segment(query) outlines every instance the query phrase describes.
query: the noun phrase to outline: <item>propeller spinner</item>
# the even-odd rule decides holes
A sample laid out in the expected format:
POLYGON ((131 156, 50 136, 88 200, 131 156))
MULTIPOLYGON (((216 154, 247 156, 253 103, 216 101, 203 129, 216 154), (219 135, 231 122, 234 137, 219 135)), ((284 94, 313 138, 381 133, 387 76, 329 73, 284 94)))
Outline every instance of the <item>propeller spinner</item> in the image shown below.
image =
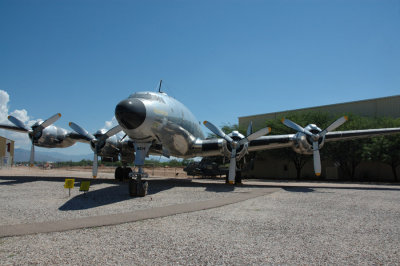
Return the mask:
POLYGON ((218 136, 224 139, 228 142, 231 147, 231 153, 229 169, 228 180, 230 184, 234 184, 235 177, 236 173, 236 163, 237 151, 243 146, 247 148, 249 142, 269 133, 272 130, 269 127, 263 128, 259 130, 252 134, 252 123, 250 123, 247 132, 247 136, 238 141, 232 139, 229 135, 225 134, 222 130, 210 122, 204 120, 203 124, 211 131, 218 136))
POLYGON ((295 131, 303 133, 308 136, 311 137, 313 150, 313 159, 315 175, 320 177, 321 173, 321 164, 319 148, 319 141, 322 137, 323 139, 327 133, 334 130, 338 127, 340 126, 348 120, 348 116, 343 116, 335 121, 324 130, 319 132, 315 134, 311 132, 306 128, 304 128, 300 126, 292 121, 288 119, 282 118, 282 123, 288 127, 294 129, 295 131))
POLYGON ((61 114, 57 113, 43 122, 39 124, 38 123, 34 125, 29 129, 22 121, 13 116, 8 116, 8 120, 22 130, 26 131, 29 135, 30 136, 32 145, 31 144, 30 162, 30 166, 32 167, 34 163, 34 144, 39 140, 42 135, 44 129, 49 126, 56 122, 61 116, 61 114))

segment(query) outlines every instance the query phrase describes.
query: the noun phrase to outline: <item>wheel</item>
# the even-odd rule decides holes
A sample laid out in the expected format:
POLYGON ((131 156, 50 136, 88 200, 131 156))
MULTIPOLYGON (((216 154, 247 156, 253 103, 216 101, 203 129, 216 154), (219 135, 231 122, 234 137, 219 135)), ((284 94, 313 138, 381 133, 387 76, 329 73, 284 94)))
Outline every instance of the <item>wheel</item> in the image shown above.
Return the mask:
POLYGON ((235 184, 241 185, 242 183, 241 171, 237 171, 235 177, 235 184))
POLYGON ((132 198, 133 197, 137 196, 137 188, 138 182, 135 180, 131 179, 130 181, 129 179, 129 194, 132 198))
POLYGON ((148 182, 146 181, 142 182, 138 182, 137 185, 137 196, 143 197, 147 195, 148 187, 148 182))
POLYGON ((129 167, 125 168, 123 168, 123 179, 129 179, 129 175, 132 171, 133 170, 129 167))
POLYGON ((123 179, 123 168, 121 167, 117 167, 115 170, 115 179, 119 181, 122 181, 123 179))

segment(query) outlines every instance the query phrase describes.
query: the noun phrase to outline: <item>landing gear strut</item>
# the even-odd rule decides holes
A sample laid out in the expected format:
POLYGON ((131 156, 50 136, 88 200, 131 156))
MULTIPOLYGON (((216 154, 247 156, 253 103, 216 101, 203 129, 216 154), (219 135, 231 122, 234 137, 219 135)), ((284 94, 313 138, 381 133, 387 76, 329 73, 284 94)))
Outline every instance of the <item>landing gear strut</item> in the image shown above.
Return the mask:
POLYGON ((131 197, 138 196, 143 197, 147 195, 148 187, 148 183, 147 181, 143 181, 142 178, 147 178, 148 174, 143 172, 143 167, 145 159, 151 145, 151 143, 136 143, 134 144, 135 152, 135 164, 138 168, 138 172, 133 172, 129 173, 129 194, 131 197))

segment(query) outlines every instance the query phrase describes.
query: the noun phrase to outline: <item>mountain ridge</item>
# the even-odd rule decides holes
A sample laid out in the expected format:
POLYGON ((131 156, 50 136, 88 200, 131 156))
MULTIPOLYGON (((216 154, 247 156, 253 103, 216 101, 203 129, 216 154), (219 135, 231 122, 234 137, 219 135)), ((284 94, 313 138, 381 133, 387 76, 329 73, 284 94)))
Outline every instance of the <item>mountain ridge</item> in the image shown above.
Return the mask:
MULTIPOLYGON (((93 160, 93 154, 84 154, 70 155, 57 152, 49 151, 48 152, 44 151, 35 151, 35 161, 38 162, 56 162, 73 161, 75 162, 83 160, 93 160)), ((14 150, 14 162, 28 162, 30 159, 30 151, 28 150, 20 149, 18 148, 14 150)))

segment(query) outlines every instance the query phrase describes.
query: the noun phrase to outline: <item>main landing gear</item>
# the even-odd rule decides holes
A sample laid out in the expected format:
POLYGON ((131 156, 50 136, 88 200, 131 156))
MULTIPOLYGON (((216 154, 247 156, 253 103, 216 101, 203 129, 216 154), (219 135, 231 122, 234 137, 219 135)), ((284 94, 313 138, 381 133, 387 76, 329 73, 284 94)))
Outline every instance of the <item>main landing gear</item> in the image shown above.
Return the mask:
POLYGON ((147 178, 148 174, 143 172, 142 168, 140 166, 138 172, 134 172, 130 167, 117 167, 115 171, 115 179, 119 181, 129 180, 129 195, 132 197, 138 196, 143 197, 147 194, 148 186, 148 182, 141 179, 143 178, 147 178))
POLYGON ((123 166, 125 167, 117 167, 115 170, 115 178, 117 181, 121 181, 129 179, 129 174, 132 173, 132 169, 129 167, 123 166))

